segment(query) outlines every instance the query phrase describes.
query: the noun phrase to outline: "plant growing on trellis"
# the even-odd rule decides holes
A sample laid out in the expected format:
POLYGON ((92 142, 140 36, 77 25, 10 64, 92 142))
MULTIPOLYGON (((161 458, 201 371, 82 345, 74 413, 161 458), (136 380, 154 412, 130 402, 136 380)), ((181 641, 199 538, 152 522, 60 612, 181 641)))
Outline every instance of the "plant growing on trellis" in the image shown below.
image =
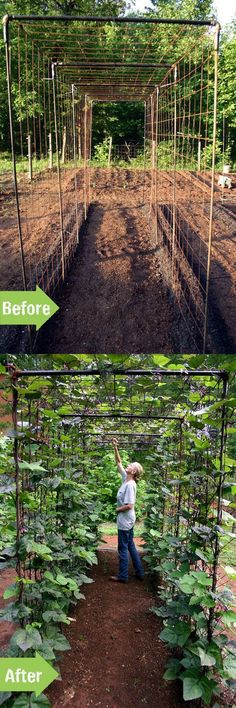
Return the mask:
MULTIPOLYGON (((181 679, 183 683, 183 696, 186 701, 200 698, 205 705, 210 705, 213 695, 218 694, 218 675, 232 685, 236 676, 236 643, 227 637, 227 629, 236 625, 235 599, 231 589, 217 584, 217 570, 222 544, 235 542, 236 535, 230 531, 235 518, 224 509, 224 505, 230 505, 230 500, 221 498, 224 488, 227 497, 230 491, 235 491, 235 482, 230 477, 236 461, 223 455, 223 440, 226 434, 224 415, 213 420, 213 414, 218 405, 213 403, 206 408, 199 409, 197 414, 188 413, 181 428, 179 442, 177 432, 169 443, 169 430, 165 429, 157 453, 153 456, 154 472, 148 496, 148 510, 145 535, 147 552, 146 557, 152 571, 159 574, 160 582, 158 594, 162 605, 153 608, 153 612, 163 618, 164 624, 160 637, 172 649, 176 650, 176 655, 169 659, 164 676, 165 680, 181 679), (221 442, 217 433, 221 428, 221 442)), ((224 569, 226 581, 236 576, 235 569, 227 565, 224 569)), ((235 398, 226 402, 229 417, 235 405, 235 398)))
MULTIPOLYGON (((178 358, 168 372, 164 369, 134 372, 130 369, 113 371, 109 358, 98 359, 96 373, 91 366, 91 357, 83 358, 88 368, 83 378, 81 371, 57 370, 62 358, 52 357, 53 371, 31 372, 30 376, 13 368, 13 427, 1 449, 1 480, 5 512, 1 520, 7 544, 2 550, 2 567, 17 568, 17 577, 5 594, 8 604, 0 614, 18 625, 10 643, 8 656, 30 656, 36 650, 51 662, 57 661, 61 651, 69 647, 61 628, 70 622, 71 606, 82 598, 81 585, 89 581, 86 569, 96 561, 95 551, 99 537, 98 525, 101 518, 101 499, 106 476, 104 468, 107 456, 109 468, 110 441, 115 432, 120 436, 128 458, 127 448, 145 466, 148 489, 146 529, 147 557, 151 569, 161 574, 160 598, 164 604, 154 610, 165 620, 161 637, 173 649, 178 647, 178 655, 171 657, 164 679, 181 678, 184 686, 184 699, 189 700, 200 697, 208 705, 217 687, 216 673, 227 680, 235 675, 235 644, 229 641, 224 631, 235 622, 231 589, 216 586, 219 555, 236 538, 231 529, 234 519, 222 503, 230 505, 235 487, 231 475, 235 462, 234 428, 231 422, 236 399, 227 393, 227 373, 189 371, 178 358)), ((31 697, 12 697, 5 694, 1 700, 12 706, 30 706, 31 697)), ((150 362, 164 367, 170 363, 168 357, 152 357, 150 362)), ((206 366, 206 358, 191 357, 190 364, 197 367, 200 360, 206 366)), ((64 356, 67 366, 74 365, 74 358, 64 356)), ((225 571, 232 578, 235 571, 226 564, 225 571)), ((114 357, 117 366, 123 363, 122 357, 114 357)), ((131 366, 137 361, 130 358, 127 363, 131 366)), ((47 697, 38 699, 47 706, 47 697)))

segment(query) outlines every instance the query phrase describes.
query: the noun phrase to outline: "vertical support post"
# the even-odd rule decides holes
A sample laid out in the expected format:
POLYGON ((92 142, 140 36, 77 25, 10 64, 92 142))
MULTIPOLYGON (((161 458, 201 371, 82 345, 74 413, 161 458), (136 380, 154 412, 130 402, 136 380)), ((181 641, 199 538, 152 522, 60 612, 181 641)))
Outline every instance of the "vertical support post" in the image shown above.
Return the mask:
MULTIPOLYGON (((227 396, 229 376, 227 372, 223 372, 222 377, 223 379, 222 396, 221 429, 220 440, 219 463, 220 473, 219 477, 218 490, 217 509, 216 526, 221 526, 223 506, 222 502, 223 492, 223 485, 225 477, 224 466, 224 460, 227 436, 227 410, 224 402, 227 396)), ((220 548, 219 533, 217 529, 215 532, 215 543, 213 555, 214 556, 212 572, 212 581, 211 592, 215 594, 217 583, 217 574, 219 562, 220 548)), ((213 634, 213 630, 215 610, 214 607, 209 609, 208 628, 208 641, 211 641, 213 634)))
POLYGON ((159 87, 157 87, 156 92, 156 115, 155 136, 155 241, 156 241, 155 245, 157 246, 158 234, 157 213, 157 152, 158 130, 158 119, 159 97, 159 87))
POLYGON ((88 199, 88 203, 90 206, 91 200, 91 174, 90 163, 92 152, 92 109, 93 103, 92 105, 92 100, 90 100, 89 123, 89 157, 88 155, 89 163, 89 182, 88 199))
POLYGON ((53 159, 52 142, 52 135, 50 132, 48 136, 49 144, 49 148, 48 152, 49 156, 49 169, 53 169, 53 159))
POLYGON ((31 182, 32 180, 32 148, 31 139, 31 135, 29 135, 27 136, 28 154, 28 177, 31 182))
POLYGON ((72 84, 72 122, 73 142, 73 159, 75 163, 76 161, 76 136, 75 117, 75 94, 76 88, 74 84, 72 84))
POLYGON ((87 215, 87 95, 85 95, 84 112, 84 217, 86 221, 87 215))
POLYGON ((143 169, 144 173, 143 180, 143 203, 144 201, 145 192, 146 172, 146 117, 147 109, 146 100, 144 103, 144 135, 143 146, 144 152, 143 169))
POLYGON ((213 213, 215 189, 215 169, 216 147, 217 112, 218 84, 218 62, 219 50, 220 30, 220 26, 218 23, 215 28, 214 43, 214 96, 213 119, 213 128, 212 161, 211 187, 210 206, 209 226, 208 249, 206 283, 205 307, 204 318, 203 347, 203 354, 206 351, 207 337, 208 313, 209 301, 209 289, 211 265, 212 246, 213 224, 213 213))
POLYGON ((75 109, 75 97, 76 87, 73 83, 72 86, 72 121, 73 143, 73 157, 75 174, 74 177, 75 201, 76 221, 76 242, 78 245, 79 241, 79 234, 78 211, 78 205, 77 182, 77 178, 76 151, 76 132, 75 109))
POLYGON ((65 165, 65 161, 66 143, 67 135, 66 126, 64 126, 63 129, 62 149, 61 164, 65 165))
POLYGON ((78 129, 78 156, 80 162, 82 158, 81 141, 81 111, 79 111, 78 129))
POLYGON ((174 286, 175 261, 176 234, 176 151, 177 129, 177 64, 174 67, 174 124, 173 139, 174 143, 173 148, 173 209, 172 216, 173 220, 172 227, 172 281, 174 286))
POLYGON ((198 158, 197 169, 200 173, 201 167, 201 141, 199 138, 198 143, 198 158))
POLYGON ((16 204, 17 220, 18 233, 20 249, 21 267, 23 285, 23 289, 27 291, 26 278, 26 271, 24 253, 23 240, 20 211, 18 188, 17 181, 15 150, 15 143, 13 127, 13 114, 12 101, 11 80, 10 57, 9 30, 9 17, 7 14, 3 20, 3 27, 6 58, 7 89, 8 95, 9 121, 12 158, 13 181, 16 204))
POLYGON ((222 115, 222 131, 223 149, 223 163, 222 167, 224 170, 225 158, 225 150, 226 146, 225 139, 225 112, 223 108, 222 115))
MULTIPOLYGON (((176 526, 175 533, 177 539, 179 537, 180 525, 180 514, 182 498, 182 489, 181 484, 179 484, 178 491, 177 511, 176 512, 176 526)), ((181 420, 180 425, 180 433, 179 454, 179 466, 180 472, 182 471, 183 457, 183 424, 181 420)))
POLYGON ((64 282, 65 276, 65 264, 64 241, 63 214, 62 203, 61 183, 60 168, 59 146, 58 131, 57 115, 56 104, 56 96, 55 75, 55 71, 56 67, 55 63, 52 63, 52 72, 53 94, 54 122, 55 132, 56 153, 57 163, 58 187, 59 206, 60 222, 60 226, 61 256, 61 261, 62 279, 64 282))
MULTIPOLYGON (((22 576, 22 568, 21 561, 19 557, 19 544, 21 536, 21 520, 20 497, 20 478, 19 461, 18 440, 17 415, 18 395, 18 391, 16 386, 17 380, 13 373, 12 380, 12 415, 14 434, 14 448, 13 452, 15 468, 15 496, 16 518, 16 568, 17 574, 21 580, 22 576)), ((22 599, 23 587, 22 581, 19 584, 19 601, 23 600, 22 599)))
POLYGON ((112 144, 112 136, 110 136, 109 139, 109 145, 108 160, 108 167, 110 166, 111 160, 112 144))
POLYGON ((154 152, 155 147, 154 144, 154 97, 152 93, 151 98, 151 184, 150 201, 149 214, 149 218, 151 217, 152 213, 153 204, 154 196, 154 152))

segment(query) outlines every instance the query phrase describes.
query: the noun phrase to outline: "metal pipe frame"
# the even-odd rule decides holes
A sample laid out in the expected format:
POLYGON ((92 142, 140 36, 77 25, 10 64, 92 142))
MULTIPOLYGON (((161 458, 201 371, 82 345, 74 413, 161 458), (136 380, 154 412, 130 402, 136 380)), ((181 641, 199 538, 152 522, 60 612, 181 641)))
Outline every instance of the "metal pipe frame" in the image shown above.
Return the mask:
POLYGON ((5 47, 6 59, 7 85, 8 98, 9 118, 10 136, 11 144, 12 162, 13 180, 15 197, 16 203, 17 223, 19 242, 20 246, 21 266, 23 289, 27 291, 27 282, 25 260, 24 255, 23 238, 21 220, 19 198, 16 168, 16 159, 15 140, 13 126, 13 108, 12 101, 11 78, 10 57, 9 34, 9 17, 7 14, 3 19, 3 30, 5 47))
POLYGON ((204 320, 203 345, 203 353, 205 353, 207 344, 207 332, 208 320, 210 279, 211 271, 212 246, 213 228, 213 214, 215 191, 215 173, 216 151, 217 123, 218 84, 218 73, 219 51, 220 32, 221 28, 218 22, 216 25, 214 43, 214 93, 213 116, 213 127, 212 150, 211 188, 210 210, 209 225, 208 248, 207 262, 206 285, 205 313, 204 320))
POLYGON ((76 68, 74 67, 83 68, 96 68, 105 69, 113 67, 140 68, 138 67, 145 68, 171 68, 172 65, 168 63, 141 63, 119 62, 109 62, 105 63, 95 62, 75 62, 69 63, 59 62, 56 64, 60 67, 69 67, 76 68))
POLYGON ((56 94, 56 88, 55 81, 56 75, 55 71, 56 67, 56 63, 52 63, 52 75, 53 97, 54 123, 55 135, 56 148, 57 170, 58 192, 59 205, 60 227, 60 234, 61 256, 61 260, 62 278, 63 282, 65 278, 65 256, 64 233, 64 229, 63 210, 62 201, 61 178, 61 173, 60 160, 59 147, 58 124, 57 117, 56 94))
MULTIPOLYGON (((204 370, 185 370, 183 369, 179 370, 165 369, 165 370, 156 368, 152 369, 126 369, 112 368, 102 369, 95 368, 91 369, 85 369, 55 370, 57 369, 47 370, 42 369, 34 370, 20 370, 12 371, 14 378, 20 378, 26 376, 30 377, 43 376, 47 377, 48 376, 56 377, 61 376, 102 376, 106 375, 121 376, 140 376, 181 377, 203 377, 216 376, 223 379, 223 378, 227 377, 227 372, 223 370, 208 369, 204 370)), ((12 369, 12 364, 7 362, 6 368, 10 370, 12 369)))
MULTIPOLYGON (((133 437, 142 438, 156 438, 162 437, 160 433, 131 433, 121 432, 120 431, 119 436, 131 438, 133 437)), ((78 431, 77 430, 76 435, 77 436, 84 436, 88 437, 93 436, 101 437, 102 439, 102 436, 107 437, 107 436, 112 437, 114 437, 114 432, 106 431, 100 432, 78 431)))
POLYGON ((201 20, 179 19, 171 19, 169 18, 165 19, 145 17, 131 17, 97 16, 76 16, 60 15, 56 16, 30 15, 8 15, 8 21, 19 21, 30 22, 34 21, 49 22, 73 22, 73 21, 101 23, 105 24, 110 22, 113 23, 117 23, 156 24, 178 25, 195 26, 207 26, 211 27, 217 25, 217 20, 201 20))
POLYGON ((121 419, 136 420, 177 420, 180 422, 184 422, 184 417, 178 416, 169 416, 150 414, 151 415, 145 414, 131 414, 125 413, 121 411, 120 412, 116 411, 102 414, 98 413, 85 413, 76 411, 78 412, 67 414, 61 414, 62 418, 89 418, 108 419, 117 418, 121 419))

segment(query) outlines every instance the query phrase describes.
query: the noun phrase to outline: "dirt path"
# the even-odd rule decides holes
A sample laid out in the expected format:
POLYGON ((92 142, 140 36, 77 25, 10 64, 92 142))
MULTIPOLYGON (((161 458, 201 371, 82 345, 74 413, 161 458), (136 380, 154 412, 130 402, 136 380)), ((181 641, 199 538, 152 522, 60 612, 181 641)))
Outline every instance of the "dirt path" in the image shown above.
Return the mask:
MULTIPOLYGON (((163 680, 163 674, 169 654, 168 649, 159 638, 162 627, 161 619, 149 611, 156 602, 156 595, 151 589, 147 576, 142 584, 132 576, 132 565, 130 569, 130 583, 126 585, 110 582, 109 575, 117 573, 117 537, 104 536, 98 552, 98 564, 92 572, 93 583, 82 587, 87 601, 80 601, 71 613, 73 620, 70 626, 62 626, 71 646, 71 650, 64 653, 59 663, 62 680, 53 683, 47 693, 53 708, 83 708, 101 706, 101 708, 130 708, 146 706, 150 708, 196 708, 197 703, 193 702, 189 703, 183 702, 180 682, 167 682, 163 680)), ((0 650, 5 650, 16 627, 10 622, 0 621, 0 650)), ((8 602, 3 600, 2 595, 7 586, 14 582, 15 574, 14 569, 2 571, 0 575, 0 608, 8 602)), ((234 697, 229 690, 221 685, 221 696, 217 701, 222 708, 226 706, 235 706, 234 697)), ((141 550, 142 538, 135 538, 136 545, 141 550)), ((219 581, 223 581, 224 572, 220 571, 219 581)), ((226 584, 231 587, 231 582, 226 584)), ((231 633, 227 632, 232 639, 231 633)))
MULTIPOLYGON (((169 352, 178 350, 174 338, 174 331, 178 330, 179 315, 173 307, 164 274, 163 261, 164 256, 162 248, 155 250, 152 245, 148 223, 140 201, 142 180, 135 175, 135 181, 125 188, 121 182, 119 186, 106 180, 95 191, 96 201, 93 202, 77 256, 68 276, 62 293, 57 300, 60 310, 54 317, 50 325, 44 327, 36 345, 38 352, 119 352, 151 352, 156 351, 169 352)), ((182 342, 186 352, 187 342, 182 342)))
POLYGON ((109 575, 117 573, 117 557, 114 551, 99 552, 99 565, 93 573, 94 583, 85 587, 86 603, 80 602, 74 613, 75 621, 65 630, 73 650, 66 653, 60 663, 62 681, 55 682, 47 692, 54 708, 98 706, 102 708, 131 708, 145 706, 149 708, 178 708, 188 705, 182 701, 180 687, 177 683, 163 682, 162 676, 168 653, 158 636, 161 630, 161 621, 149 611, 154 602, 154 597, 148 588, 146 581, 141 583, 133 577, 128 585, 109 582, 109 575))

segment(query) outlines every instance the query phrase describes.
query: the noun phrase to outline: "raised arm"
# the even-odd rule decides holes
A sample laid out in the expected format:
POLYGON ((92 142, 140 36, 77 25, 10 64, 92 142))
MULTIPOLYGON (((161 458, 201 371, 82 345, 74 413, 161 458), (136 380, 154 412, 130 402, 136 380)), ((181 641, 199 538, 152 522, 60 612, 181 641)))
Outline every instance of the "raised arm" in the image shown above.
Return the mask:
POLYGON ((112 441, 113 447, 114 448, 115 460, 118 466, 119 463, 120 464, 122 465, 122 463, 118 448, 118 443, 117 439, 114 438, 112 441))

